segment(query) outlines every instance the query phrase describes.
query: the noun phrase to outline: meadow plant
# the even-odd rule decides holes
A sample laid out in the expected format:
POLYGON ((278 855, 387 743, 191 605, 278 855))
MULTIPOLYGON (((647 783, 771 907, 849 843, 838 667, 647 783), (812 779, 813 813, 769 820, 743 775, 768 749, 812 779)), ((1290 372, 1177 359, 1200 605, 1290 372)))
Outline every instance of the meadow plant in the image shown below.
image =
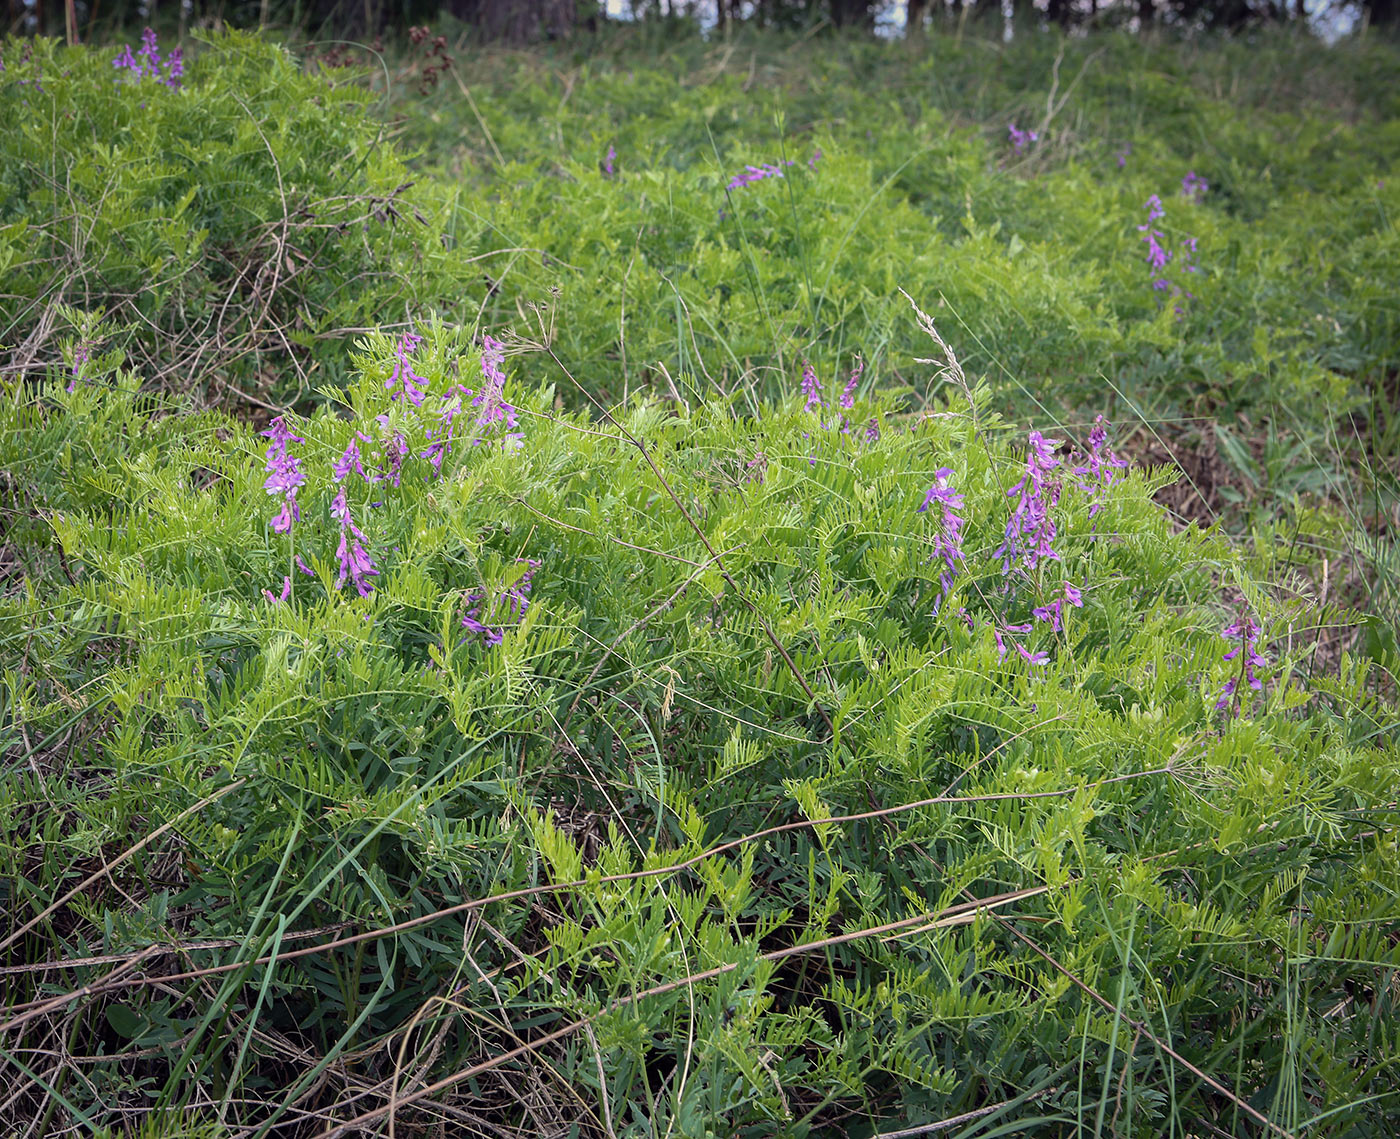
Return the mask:
POLYGON ((1021 155, 1026 146, 1038 141, 1038 133, 1032 129, 1021 130, 1015 123, 1008 125, 1009 139, 1016 155, 1021 155))

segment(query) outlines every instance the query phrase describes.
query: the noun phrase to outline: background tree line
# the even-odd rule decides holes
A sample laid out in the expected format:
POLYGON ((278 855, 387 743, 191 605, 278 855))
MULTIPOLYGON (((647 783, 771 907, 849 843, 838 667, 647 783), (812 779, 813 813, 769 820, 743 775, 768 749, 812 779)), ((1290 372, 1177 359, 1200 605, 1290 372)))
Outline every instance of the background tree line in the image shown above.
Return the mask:
POLYGON ((595 32, 606 22, 664 22, 725 31, 741 27, 787 30, 897 28, 910 37, 938 25, 1007 24, 1014 32, 1056 26, 1064 29, 1106 27, 1143 31, 1158 28, 1239 31, 1263 24, 1321 25, 1329 21, 1360 18, 1370 25, 1393 30, 1400 22, 1400 0, 1162 0, 1007 0, 931 0, 611 0, 470 0, 4 0, 8 34, 64 35, 72 42, 104 41, 147 24, 182 34, 186 27, 222 23, 244 27, 289 26, 316 38, 404 37, 412 27, 426 25, 445 14, 475 30, 482 40, 523 43, 595 32))

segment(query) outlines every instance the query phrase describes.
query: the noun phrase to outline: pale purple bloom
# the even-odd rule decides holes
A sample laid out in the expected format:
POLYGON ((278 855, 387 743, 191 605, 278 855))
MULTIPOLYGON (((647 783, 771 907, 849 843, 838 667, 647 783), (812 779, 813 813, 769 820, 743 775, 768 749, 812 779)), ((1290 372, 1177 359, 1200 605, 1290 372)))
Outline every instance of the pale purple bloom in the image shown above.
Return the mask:
POLYGON ((964 498, 947 483, 953 472, 948 468, 941 468, 935 472, 935 481, 926 494, 923 504, 918 508, 918 512, 927 512, 935 502, 940 508, 934 536, 934 557, 942 557, 945 567, 940 576, 942 591, 934 610, 935 614, 952 588, 958 562, 965 560, 961 543, 964 519, 956 512, 964 507, 964 498))
POLYGON ((297 569, 306 576, 315 577, 315 573, 305 562, 299 554, 294 556, 294 563, 297 569))
POLYGON ((296 496, 298 488, 305 483, 305 474, 301 471, 299 460, 288 453, 288 443, 305 441, 291 433, 282 416, 277 416, 261 434, 270 440, 266 450, 265 470, 269 473, 263 487, 269 495, 284 495, 283 507, 270 524, 277 533, 288 533, 293 522, 300 518, 296 496))
POLYGON ((809 169, 815 171, 818 163, 824 156, 820 148, 816 148, 808 161, 809 169))
MULTIPOLYGON (((1224 654, 1222 660, 1230 661, 1241 657, 1242 675, 1249 687, 1257 691, 1263 691, 1263 681, 1253 672, 1256 667, 1267 667, 1268 661, 1256 648, 1261 629, 1254 622, 1251 616, 1246 613, 1240 615, 1234 622, 1222 631, 1222 637, 1231 642, 1237 642, 1234 648, 1224 654)), ((1216 704, 1216 710, 1224 710, 1236 695, 1240 676, 1235 676, 1227 681, 1216 704)))
POLYGON ((410 451, 409 445, 403 433, 396 432, 383 444, 384 460, 375 481, 389 481, 395 489, 400 485, 402 466, 410 451))
POLYGON ((86 341, 81 341, 74 347, 74 357, 71 369, 71 378, 66 388, 69 393, 73 392, 80 377, 82 368, 90 361, 92 345, 86 341))
POLYGON ((358 473, 361 479, 365 481, 370 481, 366 476, 362 463, 362 458, 359 448, 359 440, 369 441, 367 437, 356 431, 341 456, 333 466, 332 470, 334 478, 338 482, 343 481, 352 470, 358 473))
POLYGON ((1008 126, 1009 138, 1017 155, 1021 154, 1026 145, 1038 141, 1038 134, 1034 129, 1021 130, 1013 123, 1008 126))
POLYGON ((743 171, 733 177, 726 187, 730 192, 769 178, 783 178, 782 166, 793 166, 793 160, 784 160, 782 164, 774 163, 769 163, 759 166, 747 165, 743 171))
POLYGON ((179 81, 184 72, 182 49, 178 47, 172 51, 167 59, 167 77, 164 84, 173 89, 179 86, 179 81))
POLYGON ((409 358, 422 341, 422 337, 406 332, 400 339, 396 352, 395 365, 390 376, 385 383, 385 388, 391 392, 391 400, 397 400, 402 394, 416 407, 422 404, 426 391, 427 381, 414 372, 409 358), (400 386, 398 391, 393 390, 396 385, 400 386))
POLYGON ((112 61, 112 66, 116 69, 131 70, 138 78, 141 73, 141 65, 132 52, 129 44, 123 47, 122 52, 112 61))
POLYGON ((1182 178, 1181 191, 1182 196, 1198 203, 1209 189, 1209 182, 1191 170, 1182 178))
POLYGON ((863 370, 864 364, 863 360, 858 360, 850 375, 849 379, 842 391, 838 400, 838 404, 842 409, 849 410, 854 406, 855 395, 863 370))
POLYGON ((1036 665, 1042 665, 1048 662, 1048 653, 1043 651, 1033 653, 1027 649, 1019 642, 1013 642, 1017 650, 1020 654, 1029 664, 1036 665))
POLYGON ((337 492, 330 509, 333 518, 339 523, 341 532, 337 553, 340 566, 335 588, 341 588, 348 577, 353 583, 361 596, 368 596, 374 589, 368 578, 379 574, 364 544, 369 540, 354 521, 342 486, 337 492))
POLYGON ((481 609, 487 595, 481 591, 472 592, 465 599, 468 609, 461 622, 470 632, 481 636, 489 647, 503 642, 505 629, 501 624, 486 624, 482 617, 495 622, 507 620, 517 624, 529 608, 533 574, 541 563, 533 559, 517 559, 518 564, 523 564, 528 568, 513 585, 495 595, 491 605, 484 614, 481 609))
POLYGON ((603 165, 604 172, 608 177, 612 177, 615 172, 614 164, 616 156, 615 148, 611 143, 607 150, 603 165))
POLYGON ((1030 433, 1025 473, 1020 481, 1006 492, 1008 496, 1019 495, 1017 505, 1005 528, 1004 541, 994 554, 1003 558, 1003 573, 1009 573, 1014 560, 1023 560, 1028 568, 1034 569, 1041 559, 1060 559, 1052 544, 1058 530, 1049 510, 1058 504, 1060 489, 1058 482, 1048 480, 1047 475, 1061 462, 1053 455, 1061 440, 1045 438, 1038 430, 1030 433))
POLYGON ((810 362, 805 362, 801 382, 801 391, 805 398, 805 409, 809 411, 820 408, 825 405, 820 392, 821 386, 814 369, 810 362))
POLYGON ((147 61, 148 73, 155 76, 158 72, 160 63, 160 58, 157 46, 157 35, 149 26, 143 30, 141 41, 141 47, 137 54, 147 61))
POLYGON ((865 439, 868 444, 872 444, 876 442, 880 439, 881 433, 878 418, 872 417, 868 422, 865 435, 865 439))
POLYGON ((474 427, 483 431, 503 421, 509 430, 517 427, 516 409, 502 397, 506 378, 503 371, 504 345, 488 334, 483 336, 483 346, 481 356, 481 366, 485 384, 472 401, 472 406, 480 408, 474 427))
POLYGON ((269 603, 274 604, 284 603, 290 598, 292 585, 290 576, 284 576, 284 583, 280 595, 274 595, 270 590, 264 589, 262 592, 269 603))
POLYGON ((422 454, 428 459, 436 473, 440 475, 443 460, 452 451, 456 418, 464 411, 464 402, 472 397, 473 391, 460 385, 454 385, 443 394, 438 416, 438 426, 428 428, 426 435, 430 442, 422 454))
POLYGON ((1116 158, 1117 164, 1120 169, 1125 167, 1127 159, 1132 154, 1132 143, 1127 143, 1117 153, 1116 158))
POLYGON ((1082 608, 1082 592, 1067 581, 1063 585, 1063 597, 1057 598, 1046 606, 1033 608, 1033 616, 1040 621, 1050 623, 1054 632, 1060 632, 1063 627, 1063 606, 1067 603, 1072 606, 1082 608))
POLYGON ((1083 459, 1083 464, 1073 468, 1073 474, 1080 476, 1080 486, 1093 497, 1088 514, 1091 519, 1102 509, 1104 496, 1119 476, 1118 472, 1128 468, 1128 462, 1118 457, 1113 450, 1106 447, 1109 423, 1101 414, 1096 416, 1095 423, 1088 436, 1089 452, 1083 459))

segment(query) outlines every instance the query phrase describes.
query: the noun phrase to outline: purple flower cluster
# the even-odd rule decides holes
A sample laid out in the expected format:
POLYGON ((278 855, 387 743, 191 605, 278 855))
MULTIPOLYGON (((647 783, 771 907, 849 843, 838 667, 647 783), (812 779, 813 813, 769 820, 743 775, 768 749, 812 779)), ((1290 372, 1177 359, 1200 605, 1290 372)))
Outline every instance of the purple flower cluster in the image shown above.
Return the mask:
POLYGON ((1022 130, 1013 123, 1008 125, 1009 139, 1016 154, 1020 155, 1028 144, 1038 141, 1038 133, 1032 129, 1022 130))
POLYGON ((292 442, 305 442, 303 438, 292 434, 286 425, 283 417, 278 415, 261 435, 270 439, 266 452, 265 468, 268 474, 263 486, 269 495, 283 495, 282 509, 270 524, 276 533, 288 533, 294 521, 301 519, 296 497, 298 488, 304 484, 305 478, 298 459, 289 453, 288 444, 292 442))
POLYGON ((1182 196, 1196 203, 1200 202, 1209 188, 1209 184, 1206 179, 1196 174, 1194 170, 1190 170, 1183 178, 1181 184, 1181 192, 1182 196))
POLYGON ((1053 631, 1060 632, 1063 627, 1063 605, 1067 604, 1079 608, 1083 608, 1082 591, 1066 580, 1063 584, 1063 596, 1055 599, 1047 605, 1033 608, 1033 616, 1038 620, 1051 624, 1053 631))
POLYGON ((71 378, 65 390, 70 393, 74 391, 79 380, 84 366, 90 362, 93 344, 86 340, 82 340, 74 347, 73 362, 71 368, 71 378))
POLYGON ((1127 469, 1128 462, 1118 457, 1112 449, 1106 447, 1109 423, 1101 413, 1097 417, 1088 437, 1089 453, 1083 457, 1083 464, 1073 468, 1073 473, 1080 476, 1080 485, 1092 496, 1088 515, 1091 519, 1104 507, 1104 498, 1118 476, 1118 472, 1127 469))
POLYGON ((348 576, 361 596, 368 596, 374 589, 368 578, 380 574, 366 548, 368 538, 355 522, 346 499, 344 487, 340 486, 330 508, 331 515, 340 527, 340 538, 337 553, 340 568, 335 587, 342 588, 348 576))
POLYGON ((825 402, 821 394, 821 385, 814 368, 810 362, 805 362, 801 380, 801 391, 805 399, 805 410, 809 411, 818 410, 825 406, 825 402))
POLYGON ((498 645, 504 640, 505 626, 499 623, 487 624, 482 618, 495 622, 508 621, 518 623, 529 607, 533 575, 541 563, 533 559, 517 559, 518 564, 523 564, 528 568, 512 586, 495 595, 489 608, 483 614, 482 607, 487 595, 481 591, 471 593, 466 597, 467 611, 460 623, 472 633, 481 636, 488 646, 498 645))
POLYGON ((614 145, 610 144, 608 148, 602 165, 603 173, 610 178, 614 176, 615 172, 615 167, 616 151, 614 145))
POLYGON ((1116 154, 1116 160, 1117 166, 1121 169, 1125 167, 1128 158, 1132 153, 1133 148, 1131 143, 1126 143, 1116 154))
POLYGON ((794 164, 792 160, 785 160, 781 163, 767 163, 759 166, 747 165, 744 170, 734 176, 725 188, 729 191, 733 191, 769 178, 783 178, 782 166, 790 166, 794 164))
POLYGON ((1222 656, 1225 661, 1241 659, 1241 674, 1228 680, 1224 686, 1215 706, 1217 710, 1225 710, 1237 696, 1239 681, 1244 678, 1249 687, 1261 692, 1264 684, 1254 672, 1255 667, 1267 667, 1269 661, 1257 651, 1257 643, 1261 630, 1249 614, 1244 613, 1222 632, 1222 637, 1236 646, 1222 656))
POLYGON ((934 608, 935 614, 951 590, 958 563, 964 561, 962 542, 963 517, 956 512, 964 507, 964 498, 948 484, 954 471, 945 467, 935 471, 935 479, 918 511, 927 512, 935 503, 940 507, 934 535, 934 556, 942 559, 945 567, 940 577, 942 592, 934 608))
POLYGON ((134 82, 145 78, 154 79, 173 89, 178 87, 184 72, 182 50, 177 46, 163 62, 159 53, 156 33, 149 26, 143 30, 140 49, 134 54, 128 44, 112 63, 115 69, 127 71, 134 82))
MULTIPOLYGON (((1033 665, 1042 665, 1048 662, 1049 657, 1047 651, 1039 651, 1033 652, 1018 641, 1013 640, 1012 645, 1026 662, 1033 665)), ((993 635, 998 648, 999 659, 1005 659, 1008 650, 1003 635, 1003 629, 993 625, 993 635)), ((1005 632, 1026 633, 1031 631, 1033 627, 1030 623, 1020 624, 1008 624, 1004 626, 1005 632)))
MULTIPOLYGON (((485 383, 472 401, 472 406, 480 409, 474 425, 479 430, 485 432, 497 424, 503 423, 509 429, 503 437, 509 446, 521 447, 522 434, 514 430, 517 426, 517 416, 515 407, 504 399, 503 392, 506 377, 503 370, 504 356, 504 345, 489 335, 483 335, 483 347, 481 355, 481 366, 485 383)), ((483 440, 477 439, 474 443, 479 444, 483 440)))
POLYGON ((860 380, 863 373, 864 361, 858 359, 855 366, 850 374, 849 378, 838 399, 838 404, 841 409, 850 410, 854 407, 855 395, 860 380))
POLYGON ((423 338, 411 333, 404 333, 400 339, 395 358, 395 365, 390 376, 385 383, 385 388, 390 391, 390 400, 398 400, 402 395, 417 408, 421 406, 425 396, 427 381, 414 372, 409 359, 423 338), (398 391, 394 390, 397 384, 398 391))
MULTIPOLYGON (((1147 262, 1153 273, 1152 288, 1157 291, 1170 291, 1172 298, 1194 299, 1193 295, 1165 275, 1169 263, 1176 262, 1180 272, 1195 273, 1200 269, 1194 262, 1197 251, 1197 243, 1194 237, 1185 237, 1176 252, 1170 251, 1164 246, 1165 234, 1152 225, 1166 214, 1159 196, 1154 194, 1144 203, 1149 212, 1147 222, 1137 227, 1144 235, 1142 239, 1148 246, 1147 262)), ((1177 316, 1185 315, 1181 305, 1174 305, 1177 316)), ((1199 178, 1200 193, 1204 193, 1205 181, 1199 178)), ((1196 178, 1193 172, 1187 178, 1196 178)))
POLYGON ((1004 541, 994 555, 1003 558, 1003 573, 1009 573, 1014 562, 1021 560, 1028 569, 1034 570, 1042 559, 1059 560, 1060 556, 1052 547, 1058 530, 1050 511, 1058 505, 1061 489, 1059 481, 1050 479, 1048 474, 1061 463, 1054 453, 1061 440, 1047 439, 1038 431, 1030 431, 1025 471, 1020 481, 1007 491, 1007 496, 1018 496, 1016 506, 1005 528, 1004 541))
POLYGON ((464 410, 465 402, 472 397, 473 391, 460 385, 453 385, 442 395, 437 425, 428 429, 426 435, 430 442, 422 454, 431 464, 436 474, 440 476, 443 461, 452 451, 455 429, 455 420, 464 410))

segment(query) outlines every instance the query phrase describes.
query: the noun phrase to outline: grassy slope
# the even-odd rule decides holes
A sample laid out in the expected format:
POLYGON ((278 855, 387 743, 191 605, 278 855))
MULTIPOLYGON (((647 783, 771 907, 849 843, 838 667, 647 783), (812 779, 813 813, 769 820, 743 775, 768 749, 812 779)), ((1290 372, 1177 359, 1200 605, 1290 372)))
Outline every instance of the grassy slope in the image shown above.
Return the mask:
MULTIPOLYGON (((405 73, 390 106, 421 153, 415 203, 446 226, 454 272, 473 274, 451 318, 470 329, 532 331, 531 302, 550 300, 555 360, 525 344, 507 363, 526 446, 458 448, 439 479, 414 457, 400 486, 346 484, 382 574, 370 599, 335 584, 332 462, 360 427, 375 462, 395 430, 423 450, 432 415, 387 402, 394 341, 375 336, 351 362, 364 377, 296 427, 308 478, 291 540, 270 533, 259 437, 219 415, 172 416, 103 357, 79 387, 7 388, 0 437, 10 507, 57 537, 66 558, 2 600, 6 768, 0 815, 8 1006, 47 998, 33 963, 105 952, 116 958, 63 971, 58 989, 100 979, 152 942, 166 948, 142 968, 197 976, 57 1004, 0 1038, 17 1122, 149 1118, 153 1134, 253 1134, 275 1114, 286 1135, 388 1108, 390 1087, 473 1073, 399 1116, 399 1126, 489 1126, 509 1134, 869 1134, 974 1113, 962 1134, 1256 1135, 1256 1115, 1306 1135, 1371 1136, 1397 1127, 1395 748, 1385 669, 1323 643, 1319 627, 1350 625, 1286 566, 1388 525, 1377 468, 1394 454, 1376 396, 1394 366, 1396 108, 1360 102, 1395 57, 1383 47, 1066 45, 1056 88, 1068 101, 1044 123, 1058 45, 934 40, 924 52, 852 43, 617 43, 590 57, 461 53, 456 82, 417 98, 405 73), (1006 576, 997 550, 1025 455, 1024 420, 1082 439, 1100 409, 1122 420, 1133 449, 1219 447, 1212 511, 1234 490, 1264 552, 1176 526, 1150 502, 1169 476, 1138 470, 1098 501, 1070 481, 1057 511, 1063 560, 1006 576), (1199 237, 1200 278, 1180 320, 1153 295, 1137 228, 1151 192, 1163 196, 1167 241, 1199 237), (528 617, 495 648, 460 632, 471 598, 517 583, 521 556, 539 560, 528 617), (1227 625, 1242 605, 1264 624, 1264 688, 1219 709, 1227 625), (831 397, 858 353, 867 365, 852 417, 883 426, 875 443, 790 398, 809 358, 831 397), (942 467, 965 500, 965 557, 942 604, 939 512, 916 509, 942 467), (562 365, 605 398, 643 392, 618 418, 647 443, 665 485, 613 423, 576 418, 562 365), (929 379, 931 346, 896 289, 930 307, 982 392, 929 379), (323 940, 322 925, 366 939, 267 968, 250 960, 323 940), (789 152, 788 176, 724 194, 735 169, 789 152), (1032 619, 1068 582, 1085 590, 1062 632, 1032 619), (1026 621, 1043 666, 997 651, 996 635, 1026 621), (1017 160, 1003 139, 1009 120, 1040 128, 1040 146, 1017 160), (1213 184, 1199 205, 1176 194, 1192 167, 1213 184), (1315 494, 1278 522, 1268 516, 1296 491, 1315 494), (286 603, 264 600, 286 572, 296 579, 286 603), (456 905, 519 890, 470 917, 456 905), (107 863, 75 900, 48 905, 107 863)), ((467 335, 440 329, 414 359, 433 394, 481 375, 467 335)))

